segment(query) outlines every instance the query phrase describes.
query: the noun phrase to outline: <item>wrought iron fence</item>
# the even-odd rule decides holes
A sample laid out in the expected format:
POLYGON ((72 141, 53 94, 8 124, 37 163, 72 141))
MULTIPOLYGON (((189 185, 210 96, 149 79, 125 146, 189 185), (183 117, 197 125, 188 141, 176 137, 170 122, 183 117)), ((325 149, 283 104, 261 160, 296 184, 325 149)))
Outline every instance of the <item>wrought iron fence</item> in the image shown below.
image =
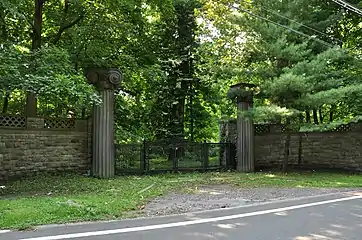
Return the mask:
POLYGON ((115 168, 117 174, 136 173, 151 173, 174 172, 201 171, 229 169, 234 168, 235 156, 235 146, 231 143, 194 143, 186 142, 178 143, 156 142, 144 142, 141 144, 122 144, 116 145, 116 164, 115 168))

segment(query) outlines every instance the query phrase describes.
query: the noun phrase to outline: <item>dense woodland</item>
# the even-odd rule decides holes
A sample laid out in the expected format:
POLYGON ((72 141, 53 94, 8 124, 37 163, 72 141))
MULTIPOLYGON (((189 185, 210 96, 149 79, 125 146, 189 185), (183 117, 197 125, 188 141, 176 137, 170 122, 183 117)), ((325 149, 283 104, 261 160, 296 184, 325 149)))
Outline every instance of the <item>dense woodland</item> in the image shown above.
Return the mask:
POLYGON ((116 125, 117 137, 120 142, 135 142, 144 139, 186 138, 195 141, 217 141, 220 120, 234 118, 236 114, 235 104, 230 100, 230 95, 241 94, 237 92, 228 94, 229 86, 241 82, 256 84, 254 110, 250 113, 256 123, 284 123, 293 128, 301 130, 321 130, 330 128, 338 124, 359 120, 362 110, 362 14, 357 10, 362 8, 362 0, 348 0, 352 7, 343 6, 332 0, 247 0, 243 1, 223 0, 0 0, 0 60, 1 110, 3 114, 35 116, 72 117, 83 118, 88 117, 93 104, 101 104, 94 88, 88 84, 84 76, 84 69, 92 66, 119 67, 125 76, 116 97, 116 125))

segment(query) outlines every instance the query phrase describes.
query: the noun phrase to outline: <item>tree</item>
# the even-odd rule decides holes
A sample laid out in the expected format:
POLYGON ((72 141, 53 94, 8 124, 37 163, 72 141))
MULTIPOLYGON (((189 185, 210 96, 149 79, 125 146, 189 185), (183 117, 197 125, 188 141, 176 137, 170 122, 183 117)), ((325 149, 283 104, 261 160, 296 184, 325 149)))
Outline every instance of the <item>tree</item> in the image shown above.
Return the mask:
POLYGON ((87 83, 83 75, 84 68, 96 66, 121 68, 125 79, 116 97, 116 119, 117 139, 122 142, 162 139, 191 139, 199 141, 216 139, 220 118, 235 116, 235 108, 226 97, 229 86, 239 82, 249 82, 258 85, 262 90, 255 101, 256 110, 255 121, 286 121, 287 116, 298 114, 303 116, 303 120, 295 122, 299 127, 311 129, 317 122, 322 128, 331 121, 331 126, 338 121, 348 121, 358 116, 362 109, 359 92, 350 89, 359 89, 361 67, 356 59, 361 57, 360 42, 360 19, 351 13, 342 10, 331 1, 313 0, 254 1, 212 0, 142 0, 62 1, 2 0, 0 4, 0 35, 1 43, 0 82, 4 99, 1 107, 3 112, 21 114, 23 106, 17 102, 26 96, 25 92, 34 93, 38 100, 29 102, 29 109, 38 108, 38 114, 65 117, 71 113, 78 117, 84 117, 93 104, 98 102, 96 92, 87 83), (334 101, 330 100, 330 96, 338 96, 334 101))
MULTIPOLYGON (((61 2, 51 0, 34 2, 27 0, 18 1, 9 0, 1 2, 0 7, 3 11, 1 15, 4 40, 8 43, 7 48, 11 45, 16 54, 20 54, 23 62, 18 65, 25 64, 27 68, 17 68, 17 78, 12 74, 12 79, 26 79, 27 83, 33 83, 31 88, 20 87, 26 91, 32 91, 39 97, 38 82, 41 78, 43 84, 51 86, 58 73, 63 75, 63 72, 55 72, 50 66, 57 63, 57 59, 52 58, 43 54, 54 54, 50 52, 56 49, 57 54, 61 51, 71 59, 66 59, 66 64, 73 65, 73 70, 67 73, 75 74, 79 84, 71 88, 65 84, 65 88, 74 90, 76 94, 87 85, 86 79, 81 77, 85 68, 89 66, 101 66, 106 67, 121 66, 126 79, 133 79, 122 85, 123 90, 133 94, 142 89, 145 84, 139 85, 140 76, 154 67, 149 67, 155 64, 155 59, 152 59, 152 42, 147 42, 151 37, 146 29, 153 24, 148 21, 149 16, 160 14, 169 15, 170 0, 161 2, 149 0, 145 1, 132 0, 126 1, 104 1, 100 3, 96 1, 73 1, 69 0, 61 2), (44 58, 54 62, 43 62, 44 58), (19 22, 13 27, 12 22, 19 22), (143 8, 146 4, 150 8, 143 8), (45 68, 50 72, 44 72, 45 68), (35 63, 41 65, 36 67, 35 63)), ((35 105, 39 108, 39 114, 43 114, 44 105, 50 105, 45 103, 45 99, 53 102, 48 95, 36 104, 31 96, 33 103, 31 108, 33 112, 35 105)), ((58 106, 69 105, 66 101, 54 99, 58 106)), ((92 102, 82 101, 87 103, 88 108, 92 102)), ((64 94, 63 89, 58 95, 64 94)), ((75 112, 81 112, 83 107, 75 112)), ((9 64, 3 68, 10 68, 9 64)), ((69 70, 68 66, 64 70, 69 70)), ((62 79, 72 79, 67 77, 62 79)))
POLYGON ((178 0, 174 2, 174 14, 172 17, 168 16, 158 27, 165 29, 160 31, 160 40, 158 55, 160 60, 159 64, 165 73, 165 77, 151 83, 156 91, 154 97, 153 114, 150 119, 155 123, 155 137, 159 139, 162 138, 183 140, 185 137, 185 131, 186 99, 190 94, 190 90, 195 87, 195 78, 194 69, 195 67, 194 52, 197 46, 195 38, 196 24, 195 10, 200 6, 197 0, 178 0))
MULTIPOLYGON (((211 7, 205 15, 214 25, 220 34, 215 39, 220 42, 231 39, 227 46, 236 55, 242 56, 233 61, 228 60, 230 67, 221 70, 228 80, 228 84, 233 83, 236 79, 250 82, 259 85, 262 91, 259 95, 254 112, 254 120, 266 122, 282 121, 287 125, 287 129, 299 130, 305 122, 310 122, 310 111, 312 111, 315 124, 323 123, 328 120, 324 117, 325 112, 335 113, 337 106, 346 106, 346 102, 353 101, 360 92, 361 86, 360 64, 356 51, 345 50, 346 45, 341 43, 340 36, 344 34, 339 30, 338 26, 345 21, 349 22, 340 10, 330 2, 316 0, 280 1, 266 1, 262 0, 238 4, 232 1, 220 1, 216 3, 209 3, 211 7), (229 72, 238 72, 240 77, 230 77, 229 72), (224 24, 225 20, 229 24, 224 24)), ((288 152, 290 141, 290 132, 286 136, 283 170, 287 172, 288 158, 288 152)), ((217 48, 219 61, 225 62, 231 54, 227 51, 221 51, 217 48)), ((335 121, 336 113, 329 120, 335 121)), ((347 110, 351 113, 350 106, 347 110)))

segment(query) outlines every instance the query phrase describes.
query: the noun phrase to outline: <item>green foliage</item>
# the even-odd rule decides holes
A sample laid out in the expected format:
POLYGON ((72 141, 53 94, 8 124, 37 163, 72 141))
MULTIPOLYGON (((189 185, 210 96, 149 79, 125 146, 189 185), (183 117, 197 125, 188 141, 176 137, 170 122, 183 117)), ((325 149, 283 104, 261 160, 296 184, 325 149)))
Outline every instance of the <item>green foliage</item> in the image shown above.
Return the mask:
POLYGON ((1 44, 0 49, 2 53, 0 56, 0 84, 2 89, 6 91, 8 91, 12 89, 16 83, 21 76, 20 75, 19 68, 21 67, 22 55, 20 51, 14 46, 9 44, 1 44))
POLYGON ((281 107, 277 105, 271 104, 273 105, 261 106, 257 107, 253 109, 251 113, 253 118, 254 122, 261 124, 280 123, 282 119, 290 118, 298 115, 300 112, 293 109, 290 109, 285 107, 281 107))
POLYGON ((79 74, 75 71, 68 54, 65 50, 55 47, 44 47, 34 52, 25 49, 18 46, 8 45, 2 45, 5 54, 1 56, 0 71, 0 84, 2 89, 9 93, 13 92, 16 96, 16 92, 20 91, 24 94, 26 92, 34 92, 41 100, 38 105, 42 106, 40 109, 40 114, 44 114, 52 116, 60 116, 65 115, 69 112, 57 112, 60 106, 68 111, 76 111, 80 112, 85 105, 94 103, 99 105, 100 101, 98 96, 92 86, 88 84, 84 76, 79 74))
MULTIPOLYGON (((355 30, 360 27, 354 17, 349 14, 344 14, 337 6, 318 0, 313 1, 309 0, 287 1, 280 2, 260 0, 251 2, 247 1, 239 2, 219 0, 220 1, 205 1, 205 10, 202 15, 208 20, 204 27, 214 29, 206 33, 211 44, 205 44, 204 50, 215 53, 207 56, 214 59, 206 63, 212 65, 214 69, 212 76, 223 82, 222 88, 226 89, 233 84, 246 81, 260 86, 261 92, 256 97, 254 110, 246 115, 253 116, 255 122, 278 122, 293 118, 301 119, 293 122, 297 125, 307 124, 309 112, 314 109, 318 123, 327 125, 331 122, 345 121, 358 116, 359 98, 362 81, 360 52, 352 48, 346 49, 348 44, 340 45, 341 40, 351 39, 345 28, 339 28, 345 22, 353 23, 348 27, 355 30), (235 4, 239 7, 234 8, 224 7, 235 4), (338 43, 340 47, 333 47, 338 43)), ((243 95, 243 91, 229 90, 228 96, 233 98, 239 95, 243 95)), ((224 100, 220 107, 227 109, 225 113, 230 115, 230 102, 224 100)))
MULTIPOLYGON (((352 119, 359 116, 362 110, 361 85, 361 26, 359 17, 344 10, 334 3, 322 0, 250 1, 218 0, 107 0, 103 1, 87 0, 76 1, 70 0, 61 1, 47 0, 43 6, 41 41, 41 48, 33 49, 34 0, 3 0, 0 4, 0 84, 3 100, 3 112, 21 114, 26 92, 35 92, 38 98, 38 113, 42 115, 65 116, 72 112, 79 117, 91 109, 93 103, 100 104, 95 89, 88 85, 83 75, 84 68, 89 66, 118 67, 124 72, 124 80, 116 97, 116 129, 118 142, 137 142, 162 138, 192 138, 196 141, 210 140, 215 141, 218 137, 218 124, 220 119, 235 117, 235 105, 229 98, 244 96, 243 90, 229 90, 229 86, 242 82, 254 83, 260 90, 254 99, 255 109, 251 114, 257 122, 268 122, 283 121, 289 117, 303 116, 302 124, 311 125, 309 118, 313 110, 320 125, 352 119)), ((354 5, 360 1, 351 1, 354 5)))

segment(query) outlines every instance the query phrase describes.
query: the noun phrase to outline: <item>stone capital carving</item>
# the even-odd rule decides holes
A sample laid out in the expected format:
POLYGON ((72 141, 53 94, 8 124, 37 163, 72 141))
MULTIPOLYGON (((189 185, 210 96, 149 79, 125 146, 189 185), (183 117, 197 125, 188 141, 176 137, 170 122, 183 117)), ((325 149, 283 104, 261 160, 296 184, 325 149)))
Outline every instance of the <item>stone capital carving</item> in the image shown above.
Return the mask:
POLYGON ((253 104, 253 101, 254 93, 256 90, 257 86, 253 84, 245 83, 240 83, 230 87, 229 92, 228 94, 230 98, 235 99, 237 103, 246 103, 253 104))
POLYGON ((122 72, 118 69, 114 68, 109 69, 105 68, 89 68, 85 71, 85 75, 88 80, 89 83, 95 86, 99 90, 116 89, 120 84, 123 78, 122 72))

